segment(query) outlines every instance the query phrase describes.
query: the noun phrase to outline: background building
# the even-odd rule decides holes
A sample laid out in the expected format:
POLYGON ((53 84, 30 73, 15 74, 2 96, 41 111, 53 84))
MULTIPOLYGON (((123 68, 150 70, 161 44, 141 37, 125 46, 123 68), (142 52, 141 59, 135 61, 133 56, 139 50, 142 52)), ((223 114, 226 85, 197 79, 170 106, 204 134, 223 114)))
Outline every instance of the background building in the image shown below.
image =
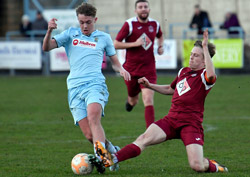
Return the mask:
MULTIPOLYGON (((224 22, 226 12, 233 12, 237 14, 242 27, 245 33, 243 41, 243 53, 244 67, 241 71, 249 71, 250 63, 250 37, 249 33, 250 29, 250 16, 246 14, 250 11, 250 1, 246 0, 174 0, 176 1, 168 0, 149 0, 151 9, 150 16, 160 22, 165 38, 175 40, 177 45, 176 53, 178 60, 178 66, 179 68, 183 59, 183 39, 193 39, 197 38, 196 30, 189 30, 189 24, 194 13, 194 6, 199 3, 201 9, 207 11, 213 26, 214 31, 213 36, 214 39, 224 39, 229 37, 226 30, 221 30, 220 25, 224 22)), ((74 8, 83 2, 90 3, 97 7, 97 15, 98 19, 97 24, 97 28, 110 33, 112 38, 114 39, 118 31, 126 19, 135 16, 134 7, 135 0, 84 0, 52 0, 54 1, 46 0, 0 0, 0 40, 5 41, 24 40, 19 38, 20 36, 16 33, 19 29, 19 25, 21 22, 21 18, 23 14, 29 15, 32 22, 35 18, 36 14, 38 10, 44 13, 47 9, 51 11, 60 9, 65 10, 76 9, 74 8)), ((41 39, 36 39, 32 38, 32 40, 43 40, 41 39)), ((47 56, 42 56, 46 58, 47 56)))

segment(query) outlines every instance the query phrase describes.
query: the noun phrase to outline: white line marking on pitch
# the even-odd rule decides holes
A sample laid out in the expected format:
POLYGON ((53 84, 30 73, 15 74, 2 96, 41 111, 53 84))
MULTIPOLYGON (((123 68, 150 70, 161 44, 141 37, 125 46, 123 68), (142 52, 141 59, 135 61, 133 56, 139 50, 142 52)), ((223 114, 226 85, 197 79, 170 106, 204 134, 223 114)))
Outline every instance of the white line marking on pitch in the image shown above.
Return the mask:
POLYGON ((205 124, 203 125, 204 131, 205 132, 213 131, 217 129, 217 127, 209 124, 205 124))

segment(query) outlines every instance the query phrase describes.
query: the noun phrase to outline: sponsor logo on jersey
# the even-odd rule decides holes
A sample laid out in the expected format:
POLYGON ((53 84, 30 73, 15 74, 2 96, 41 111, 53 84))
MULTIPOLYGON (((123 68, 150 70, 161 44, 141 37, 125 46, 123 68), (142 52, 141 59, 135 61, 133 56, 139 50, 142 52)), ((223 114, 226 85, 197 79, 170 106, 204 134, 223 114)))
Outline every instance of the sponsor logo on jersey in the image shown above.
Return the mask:
POLYGON ((74 39, 73 41, 73 45, 77 45, 78 43, 78 39, 74 39))
POLYGON ((201 138, 195 138, 197 142, 198 141, 202 139, 201 138))
POLYGON ((145 43, 141 46, 146 50, 147 50, 151 47, 152 43, 151 39, 144 33, 139 37, 142 38, 143 38, 144 42, 145 43))
POLYGON ((191 90, 191 89, 185 77, 184 79, 177 83, 177 89, 179 96, 183 95, 184 94, 190 90, 191 90))
POLYGON ((150 33, 154 32, 154 27, 150 25, 148 28, 149 32, 152 32, 150 33))
POLYGON ((85 40, 74 39, 72 42, 73 46, 76 46, 90 48, 95 49, 96 47, 96 42, 85 41, 85 40))
POLYGON ((140 26, 136 28, 139 30, 142 29, 142 26, 140 26))

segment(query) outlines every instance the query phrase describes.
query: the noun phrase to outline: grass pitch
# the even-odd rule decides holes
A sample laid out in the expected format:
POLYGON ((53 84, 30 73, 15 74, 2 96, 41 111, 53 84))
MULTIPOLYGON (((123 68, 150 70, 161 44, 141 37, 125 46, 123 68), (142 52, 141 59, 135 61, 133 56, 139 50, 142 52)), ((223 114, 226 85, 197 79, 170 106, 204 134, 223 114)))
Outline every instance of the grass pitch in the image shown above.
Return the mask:
MULTIPOLYGON (((93 147, 84 137, 79 128, 73 125, 73 120, 70 112, 68 108, 66 84, 66 77, 1 77, 0 98, 0 177, 68 177, 78 176, 73 174, 70 163, 72 158, 78 153, 82 152, 89 153, 93 153, 93 147)), ((187 160, 185 148, 180 140, 173 140, 147 148, 139 157, 122 162, 118 172, 111 172, 107 169, 103 176, 125 177, 150 177, 157 176, 168 177, 218 176, 245 177, 250 176, 250 88, 250 75, 244 75, 242 76, 219 76, 216 84, 208 96, 205 105, 204 122, 205 136, 204 153, 206 157, 217 160, 228 167, 229 173, 225 174, 197 173, 190 169, 187 160)), ((103 125, 108 139, 112 141, 115 145, 122 147, 131 142, 145 130, 144 111, 141 99, 139 104, 129 113, 125 111, 124 106, 126 98, 126 91, 125 86, 121 78, 108 76, 107 79, 110 95, 109 102, 105 109, 105 116, 102 120, 103 125)), ((171 96, 166 96, 155 93, 155 114, 157 120, 166 115, 170 107, 171 100, 171 96)), ((173 76, 160 76, 158 80, 160 84, 170 83, 174 78, 173 76)), ((100 176, 95 169, 90 176, 100 176)))

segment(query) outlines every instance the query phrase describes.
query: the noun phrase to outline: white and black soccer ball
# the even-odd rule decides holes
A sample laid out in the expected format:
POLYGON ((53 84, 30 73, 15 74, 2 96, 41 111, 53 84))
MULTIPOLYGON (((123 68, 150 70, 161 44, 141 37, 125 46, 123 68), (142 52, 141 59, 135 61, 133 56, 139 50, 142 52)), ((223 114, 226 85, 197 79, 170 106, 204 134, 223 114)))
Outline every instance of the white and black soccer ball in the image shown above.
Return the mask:
POLYGON ((75 155, 72 160, 71 163, 72 171, 76 174, 80 175, 84 175, 92 173, 94 167, 90 162, 88 156, 88 154, 84 153, 80 153, 76 155, 75 155))

